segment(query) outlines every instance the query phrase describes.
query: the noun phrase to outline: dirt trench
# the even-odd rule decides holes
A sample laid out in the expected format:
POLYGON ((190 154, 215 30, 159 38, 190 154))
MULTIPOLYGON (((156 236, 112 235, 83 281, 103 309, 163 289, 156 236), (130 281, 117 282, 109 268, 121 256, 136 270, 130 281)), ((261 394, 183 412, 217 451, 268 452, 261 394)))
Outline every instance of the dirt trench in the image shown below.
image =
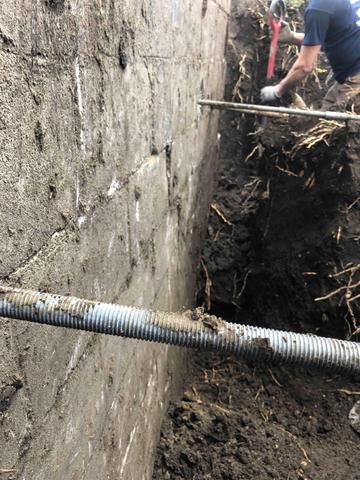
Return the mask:
MULTIPOLYGON (((360 323, 360 183, 346 157, 347 126, 332 122, 309 122, 303 119, 268 119, 265 124, 261 118, 226 111, 222 116, 222 137, 217 191, 211 206, 207 238, 204 244, 198 284, 199 305, 230 321, 357 340, 360 323)), ((171 405, 162 431, 154 473, 155 479, 360 479, 356 459, 360 451, 360 437, 349 425, 348 414, 360 394, 359 378, 345 378, 327 373, 251 364, 234 359, 199 353, 192 358, 183 398, 171 405)), ((233 2, 233 19, 228 42, 228 71, 225 98, 230 101, 258 102, 260 89, 264 82, 268 44, 265 8, 263 2, 233 2)), ((308 106, 319 107, 327 89, 327 63, 322 59, 314 75, 296 91, 308 106)), ((296 54, 295 49, 283 49, 278 59, 277 72, 280 77, 286 73, 296 54)), ((295 24, 301 21, 303 7, 290 10, 291 20, 295 24)), ((292 96, 286 99, 287 104, 299 103, 299 98, 292 96)))
MULTIPOLYGON (((203 252, 199 302, 221 314, 239 321, 350 338, 357 329, 360 320, 359 303, 355 300, 348 303, 345 295, 351 293, 350 301, 360 293, 360 289, 347 290, 344 286, 357 284, 360 279, 360 201, 360 180, 352 175, 346 157, 347 127, 341 123, 300 119, 267 119, 264 126, 262 119, 226 111, 222 117, 222 140, 219 185, 212 205, 208 233, 203 252), (322 301, 318 300, 341 288, 340 293, 322 301)), ((268 38, 264 24, 265 10, 258 1, 256 8, 234 11, 233 32, 229 39, 228 53, 229 69, 226 93, 227 100, 259 103, 259 89, 264 85, 268 38)), ((327 67, 323 57, 315 73, 296 91, 309 107, 319 108, 326 91, 327 67)), ((283 49, 278 59, 277 72, 280 77, 286 73, 295 58, 295 49, 283 49)), ((296 24, 302 12, 292 11, 292 18, 296 24)), ((289 104, 299 102, 293 97, 285 100, 289 104)))

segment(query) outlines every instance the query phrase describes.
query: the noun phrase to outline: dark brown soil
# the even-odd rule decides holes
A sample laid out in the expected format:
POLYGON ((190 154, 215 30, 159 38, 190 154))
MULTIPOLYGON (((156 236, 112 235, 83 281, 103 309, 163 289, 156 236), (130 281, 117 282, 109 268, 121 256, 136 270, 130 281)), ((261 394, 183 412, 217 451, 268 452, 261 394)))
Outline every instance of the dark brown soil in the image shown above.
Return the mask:
POLYGON ((360 445, 359 437, 351 428, 348 421, 348 414, 357 396, 349 395, 350 391, 360 391, 360 386, 345 379, 296 370, 250 366, 231 358, 219 358, 215 355, 201 355, 193 359, 191 373, 182 399, 171 405, 168 417, 163 427, 153 479, 231 480, 246 479, 311 480, 360 479, 358 464, 360 445))
MULTIPOLYGON (((226 111, 222 116, 222 140, 218 190, 213 201, 203 253, 198 296, 200 304, 229 321, 319 334, 357 340, 355 333, 360 324, 360 299, 349 304, 348 300, 360 294, 360 288, 349 290, 343 287, 360 282, 360 200, 360 183, 352 175, 345 154, 347 132, 344 126, 327 125, 329 132, 326 141, 292 151, 307 136, 319 137, 319 132, 311 133, 312 125, 306 122, 269 120, 261 131, 261 119, 226 111), (340 288, 340 292, 323 301, 314 301, 340 288)), ((153 479, 276 479, 283 480, 360 479, 357 457, 360 452, 360 436, 350 427, 348 414, 360 394, 360 383, 350 379, 285 367, 257 366, 215 355, 197 354, 192 361, 183 398, 171 405, 161 436, 153 479)), ((239 1, 234 3, 228 53, 227 99, 257 103, 265 74, 267 44, 261 15, 264 11, 258 2, 239 1)), ((314 76, 298 91, 308 104, 317 107, 326 90, 324 84, 325 74, 320 74, 320 84, 314 76)), ((280 55, 277 71, 284 74, 294 52, 280 55)), ((296 20, 298 12, 291 12, 296 20)))

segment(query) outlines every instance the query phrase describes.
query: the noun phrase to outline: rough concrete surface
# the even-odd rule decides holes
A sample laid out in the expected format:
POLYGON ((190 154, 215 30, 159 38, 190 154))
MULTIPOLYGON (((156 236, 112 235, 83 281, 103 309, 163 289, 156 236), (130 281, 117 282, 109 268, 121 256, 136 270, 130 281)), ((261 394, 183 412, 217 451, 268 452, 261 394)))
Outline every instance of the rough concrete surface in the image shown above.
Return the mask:
MULTIPOLYGON (((218 115, 199 110, 195 100, 201 95, 222 98, 225 71, 224 50, 230 0, 108 0, 9 0, 0 4, 0 281, 5 284, 139 306, 175 310, 193 303, 194 261, 199 256, 199 242, 204 226, 218 150, 218 115)), ((151 479, 154 449, 167 399, 181 371, 181 355, 178 350, 129 341, 0 320, 0 477, 31 480, 66 479, 151 479)))

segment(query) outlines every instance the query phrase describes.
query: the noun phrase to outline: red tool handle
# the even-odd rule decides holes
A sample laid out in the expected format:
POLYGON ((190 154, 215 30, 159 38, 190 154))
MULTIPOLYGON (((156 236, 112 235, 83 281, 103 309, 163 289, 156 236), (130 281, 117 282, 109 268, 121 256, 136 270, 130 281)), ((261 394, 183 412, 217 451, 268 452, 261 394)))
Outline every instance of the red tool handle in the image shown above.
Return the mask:
POLYGON ((267 76, 267 80, 271 80, 273 76, 275 71, 276 58, 278 49, 279 38, 280 32, 282 28, 282 20, 278 21, 272 16, 270 16, 270 23, 272 31, 272 37, 270 51, 270 55, 268 65, 267 76))

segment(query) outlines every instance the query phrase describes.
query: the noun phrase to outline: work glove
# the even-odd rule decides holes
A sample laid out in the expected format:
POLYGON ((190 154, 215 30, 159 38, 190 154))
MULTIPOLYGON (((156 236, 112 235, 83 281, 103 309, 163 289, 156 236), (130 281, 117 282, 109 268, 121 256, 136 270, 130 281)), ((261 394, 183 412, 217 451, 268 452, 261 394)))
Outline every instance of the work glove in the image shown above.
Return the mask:
POLYGON ((274 86, 270 86, 264 87, 261 91, 261 99, 262 103, 267 104, 271 103, 280 98, 280 95, 278 95, 278 86, 276 85, 274 86))
POLYGON ((292 44, 293 42, 294 37, 294 33, 291 28, 288 22, 282 21, 282 28, 279 35, 279 43, 282 44, 292 44))

